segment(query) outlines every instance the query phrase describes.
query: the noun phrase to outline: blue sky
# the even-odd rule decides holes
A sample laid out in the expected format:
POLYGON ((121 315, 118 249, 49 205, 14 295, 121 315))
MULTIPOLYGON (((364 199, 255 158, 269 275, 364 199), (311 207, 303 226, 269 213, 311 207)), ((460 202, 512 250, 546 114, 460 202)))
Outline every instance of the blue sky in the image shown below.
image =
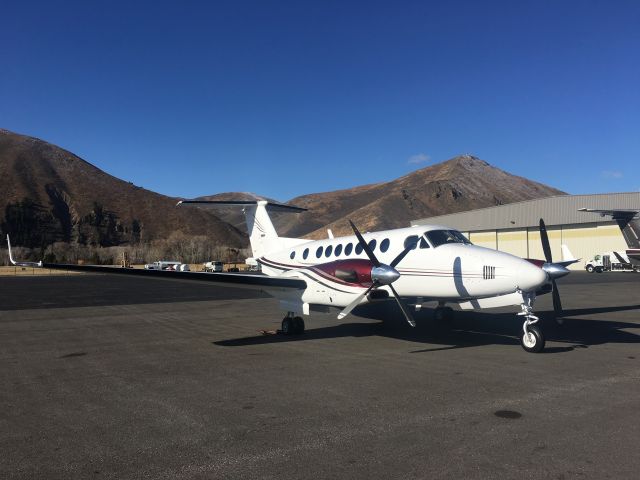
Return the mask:
POLYGON ((3 4, 0 43, 0 127, 55 142, 115 176, 167 195, 190 197, 227 191, 251 191, 285 201, 300 194, 332 190, 388 180, 462 153, 472 153, 495 166, 575 194, 640 190, 638 171, 640 143, 640 1, 510 1, 384 2, 314 1, 276 2, 254 1, 212 2, 31 2, 27 1, 3 4))

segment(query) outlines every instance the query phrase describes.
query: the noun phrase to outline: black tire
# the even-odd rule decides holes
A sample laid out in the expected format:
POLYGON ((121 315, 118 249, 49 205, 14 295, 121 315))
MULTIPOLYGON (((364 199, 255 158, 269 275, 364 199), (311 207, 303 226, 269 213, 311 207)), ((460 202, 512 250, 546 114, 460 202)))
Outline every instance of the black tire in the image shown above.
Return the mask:
POLYGON ((521 338, 521 342, 522 348, 526 351, 530 353, 537 353, 541 352, 544 348, 545 344, 545 339, 543 335, 541 330, 535 325, 528 326, 529 336, 527 339, 523 331, 521 338))
POLYGON ((595 271, 594 267, 592 265, 588 265, 585 267, 587 272, 592 273, 595 271))
POLYGON ((453 319, 454 313, 452 307, 438 307, 434 310, 433 317, 435 322, 439 324, 445 324, 451 322, 453 319))
POLYGON ((282 333, 285 335, 290 335, 294 333, 295 328, 293 319, 289 317, 287 317, 282 320, 281 329, 282 333))
POLYGON ((293 320, 293 329, 295 334, 303 334, 305 330, 305 325, 304 321, 302 317, 295 317, 293 320))
POLYGON ((603 273, 604 269, 602 267, 598 267, 595 269, 596 273, 603 273))

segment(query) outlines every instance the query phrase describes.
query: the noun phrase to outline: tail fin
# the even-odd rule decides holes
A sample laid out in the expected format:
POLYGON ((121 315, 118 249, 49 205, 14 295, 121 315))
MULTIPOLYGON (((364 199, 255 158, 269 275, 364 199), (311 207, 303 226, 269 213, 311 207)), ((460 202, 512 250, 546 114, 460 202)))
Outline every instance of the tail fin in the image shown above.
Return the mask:
POLYGON ((308 240, 279 237, 269 215, 268 211, 300 213, 307 210, 303 208, 271 202, 265 200, 251 201, 216 201, 194 200, 182 200, 177 205, 188 204, 218 206, 232 206, 241 207, 244 212, 252 250, 253 257, 259 258, 270 252, 280 250, 306 241, 308 240))
POLYGON ((566 267, 572 264, 580 261, 582 259, 576 259, 571 252, 566 244, 562 244, 561 247, 562 257, 562 261, 560 262, 554 262, 558 264, 566 267))
POLYGON ((561 246, 562 256, 562 260, 565 261, 576 260, 566 244, 562 244, 561 246))

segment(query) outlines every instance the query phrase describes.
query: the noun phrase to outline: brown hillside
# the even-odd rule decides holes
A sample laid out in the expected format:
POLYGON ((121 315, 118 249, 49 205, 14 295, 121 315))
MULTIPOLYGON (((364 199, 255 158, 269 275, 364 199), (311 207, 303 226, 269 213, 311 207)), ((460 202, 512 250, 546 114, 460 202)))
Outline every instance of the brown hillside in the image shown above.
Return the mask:
MULTIPOLYGON (((439 164, 427 167, 390 182, 361 186, 350 189, 306 195, 292 199, 288 203, 309 209, 302 214, 284 214, 274 220, 278 232, 284 236, 318 238, 326 237, 326 229, 331 228, 336 235, 350 233, 347 219, 351 219, 364 231, 370 231, 408 226, 411 220, 450 213, 556 195, 565 193, 554 188, 507 173, 473 156, 463 155, 439 164)), ((243 200, 257 198, 255 194, 241 194, 228 193, 205 197, 210 199, 243 200)), ((221 216, 241 228, 242 219, 237 212, 231 217, 221 216)))
POLYGON ((390 182, 327 193, 308 195, 292 199, 289 203, 310 209, 296 218, 288 218, 283 234, 295 236, 301 234, 314 238, 326 237, 326 228, 331 228, 335 234, 350 234, 347 219, 352 218, 361 229, 368 231, 409 226, 410 220, 555 195, 564 193, 554 188, 513 175, 491 166, 486 162, 470 155, 463 155, 439 164, 427 167, 390 182))
POLYGON ((235 228, 219 219, 212 213, 193 208, 175 208, 177 199, 158 194, 113 177, 68 151, 38 139, 0 129, 0 220, 3 233, 12 233, 15 237, 15 243, 36 246, 59 240, 93 244, 112 245, 140 240, 146 241, 168 237, 172 232, 180 231, 188 235, 207 235, 216 243, 239 247, 246 243, 246 236, 235 228), (44 239, 34 238, 32 234, 34 230, 46 231, 48 236, 44 239))

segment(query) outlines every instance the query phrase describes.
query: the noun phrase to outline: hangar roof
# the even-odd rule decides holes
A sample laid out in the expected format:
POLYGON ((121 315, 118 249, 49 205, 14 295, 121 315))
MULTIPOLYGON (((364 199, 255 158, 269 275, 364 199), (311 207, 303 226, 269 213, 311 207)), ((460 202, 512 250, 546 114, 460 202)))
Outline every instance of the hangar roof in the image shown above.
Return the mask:
POLYGON ((640 192, 595 194, 583 195, 561 195, 497 206, 415 220, 411 222, 412 226, 436 223, 446 225, 464 231, 472 231, 534 227, 538 227, 540 218, 543 218, 547 226, 591 223, 612 221, 610 217, 603 218, 599 213, 577 211, 581 208, 602 209, 640 209, 640 192))

